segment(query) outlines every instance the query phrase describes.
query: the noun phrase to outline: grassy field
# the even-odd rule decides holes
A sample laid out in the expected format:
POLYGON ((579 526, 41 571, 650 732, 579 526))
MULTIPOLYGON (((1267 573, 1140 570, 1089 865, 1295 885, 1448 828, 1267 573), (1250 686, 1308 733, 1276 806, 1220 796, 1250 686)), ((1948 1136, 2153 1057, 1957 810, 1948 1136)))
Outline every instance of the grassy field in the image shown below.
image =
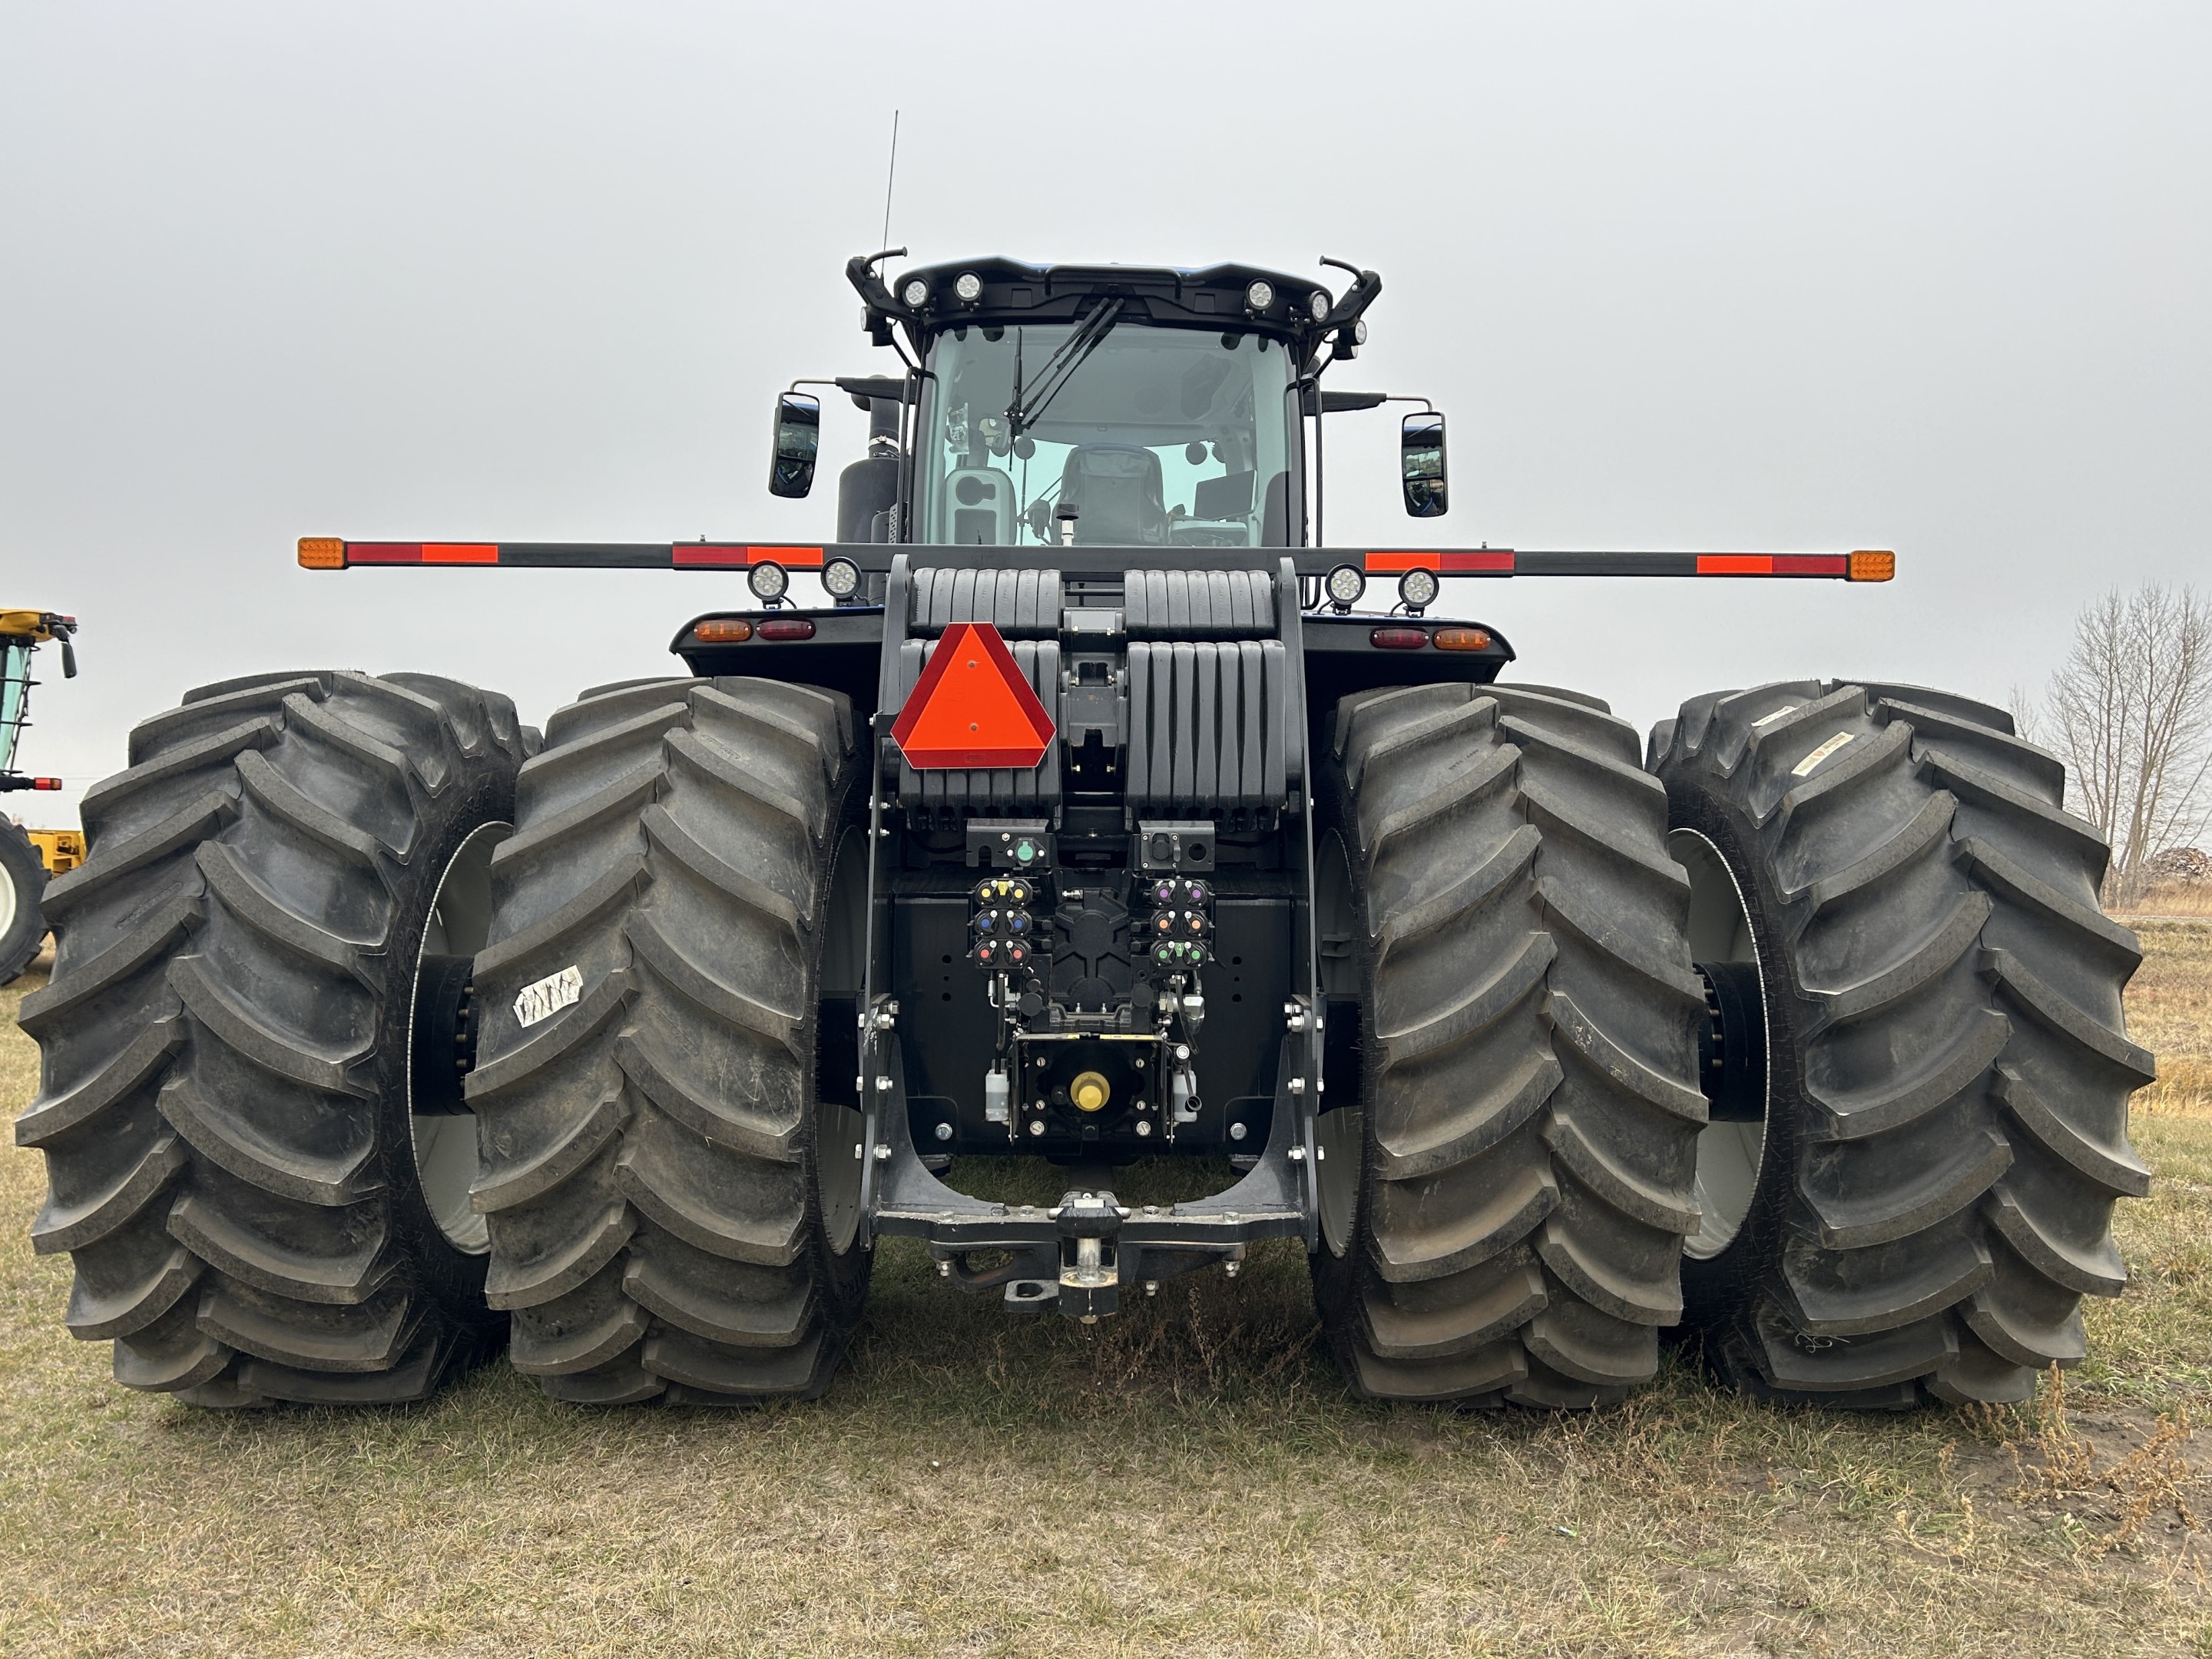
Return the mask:
MULTIPOLYGON (((2212 1407, 2212 927, 2156 922, 2131 1002, 2134 1034, 2161 1053, 2164 1079, 2139 1100, 2134 1133, 2159 1177, 2150 1200, 2123 1207, 2120 1236, 2135 1278, 2124 1300, 2092 1305, 2093 1360, 2032 1407, 1861 1419, 1739 1405, 1679 1367, 1622 1407, 1585 1417, 1376 1407, 1349 1401, 1316 1346, 1302 1261, 1278 1250, 1231 1284, 1216 1273, 1091 1331, 1055 1318, 1020 1324, 939 1285, 919 1250, 886 1245, 854 1360, 823 1403, 746 1413, 562 1409, 496 1365, 417 1409, 210 1415, 115 1387, 104 1345, 76 1345, 60 1328, 67 1262, 33 1257, 24 1237, 44 1182, 36 1154, 0 1151, 0 1651, 11 1655, 239 1654, 1206 1654, 2212 1656, 2212 1491, 2202 1475, 2212 1407)), ((35 1056, 12 1016, 28 981, 0 995, 0 1103, 17 1110, 33 1089, 35 1056)))

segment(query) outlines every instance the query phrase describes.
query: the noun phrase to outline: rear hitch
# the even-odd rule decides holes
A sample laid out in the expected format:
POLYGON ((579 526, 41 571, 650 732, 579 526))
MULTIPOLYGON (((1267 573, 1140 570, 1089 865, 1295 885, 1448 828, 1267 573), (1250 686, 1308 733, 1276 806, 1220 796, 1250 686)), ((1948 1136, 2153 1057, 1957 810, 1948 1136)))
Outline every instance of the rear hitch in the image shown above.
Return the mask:
POLYGON ((1052 1213, 1060 1236, 1059 1304, 1060 1312, 1090 1325, 1118 1310, 1120 1289, 1117 1242, 1122 1222, 1129 1212, 1119 1206, 1112 1192, 1070 1192, 1065 1194, 1052 1213))

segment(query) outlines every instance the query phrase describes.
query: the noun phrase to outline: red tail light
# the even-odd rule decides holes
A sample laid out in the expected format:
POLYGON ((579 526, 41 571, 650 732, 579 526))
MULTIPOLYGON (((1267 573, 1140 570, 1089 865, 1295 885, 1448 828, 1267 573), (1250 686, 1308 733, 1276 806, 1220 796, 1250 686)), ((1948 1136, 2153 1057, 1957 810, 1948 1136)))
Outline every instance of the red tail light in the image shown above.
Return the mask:
POLYGON ((1420 628, 1403 626, 1385 626, 1374 629, 1370 634, 1370 645, 1378 649, 1407 650, 1425 647, 1429 642, 1429 632, 1420 628))
POLYGON ((816 633, 816 624, 811 618, 767 618, 756 624, 755 631, 757 638, 770 641, 795 641, 811 639, 816 633))

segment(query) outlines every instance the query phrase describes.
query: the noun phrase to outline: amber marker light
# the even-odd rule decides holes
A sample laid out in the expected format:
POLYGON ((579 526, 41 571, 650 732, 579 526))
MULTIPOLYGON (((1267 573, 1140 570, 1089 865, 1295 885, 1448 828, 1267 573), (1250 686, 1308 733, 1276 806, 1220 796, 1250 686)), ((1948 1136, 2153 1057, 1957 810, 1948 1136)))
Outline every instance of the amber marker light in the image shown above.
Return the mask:
POLYGON ((1889 550, 1854 550, 1848 555, 1847 579, 1853 582, 1882 582, 1893 580, 1895 574, 1896 554, 1889 550))
POLYGON ((1487 630, 1478 628, 1459 627, 1443 627, 1435 630, 1431 641, 1436 648, 1447 651, 1485 651, 1492 645, 1492 636, 1487 630))
POLYGON ((347 568, 346 544, 343 538, 301 538, 297 543, 298 562, 301 568, 310 569, 343 569, 347 568))
POLYGON ((727 643, 742 642, 751 639, 754 630, 752 622, 743 619, 718 619, 701 622, 695 626, 694 636, 702 643, 727 643))

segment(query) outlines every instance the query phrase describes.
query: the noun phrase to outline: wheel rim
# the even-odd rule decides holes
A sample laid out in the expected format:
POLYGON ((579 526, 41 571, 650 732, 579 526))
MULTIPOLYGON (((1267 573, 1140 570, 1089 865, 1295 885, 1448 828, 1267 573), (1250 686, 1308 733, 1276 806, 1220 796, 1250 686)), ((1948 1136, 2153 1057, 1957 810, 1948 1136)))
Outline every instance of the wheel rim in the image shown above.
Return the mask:
MULTIPOLYGON (((1692 1259, 1706 1260, 1721 1254, 1734 1241, 1748 1216, 1757 1191, 1765 1149, 1771 1082, 1762 1092, 1756 1121, 1710 1122, 1698 1137, 1696 1197, 1701 1211, 1700 1228, 1685 1242, 1685 1254, 1692 1259)), ((1691 893, 1688 933, 1692 960, 1701 963, 1736 963, 1761 967, 1757 943, 1740 884, 1717 844, 1698 831, 1678 829, 1668 835, 1668 851, 1688 874, 1691 893)), ((1759 1012, 1764 1036, 1771 1035, 1762 993, 1759 1012)), ((1771 1048, 1765 1046, 1771 1078, 1771 1048)))
MULTIPOLYGON (((15 879, 3 865, 0 865, 0 941, 4 941, 11 933, 16 920, 19 903, 19 891, 15 879)), ((3 819, 0 819, 0 834, 19 834, 3 819)))
MULTIPOLYGON (((818 1049, 821 1018, 853 1016, 862 992, 868 927, 866 836, 860 829, 848 829, 837 846, 824 913, 817 1040, 818 1049)), ((860 1109, 825 1096, 821 1079, 817 1065, 814 1082, 813 1144, 823 1223, 829 1249, 840 1255, 851 1247, 858 1231, 863 1165, 859 1157, 865 1120, 860 1109)))
POLYGON ((503 821, 481 826, 463 841, 441 875, 417 957, 410 992, 409 1066, 410 1132, 420 1190, 432 1218, 448 1243, 468 1255, 483 1255, 489 1248, 489 1221, 471 1207, 471 1193, 481 1169, 476 1121, 472 1114, 416 1113, 413 1020, 420 1016, 418 1000, 424 961, 432 957, 474 957, 488 941, 492 909, 489 866, 498 846, 513 834, 513 824, 503 821))

